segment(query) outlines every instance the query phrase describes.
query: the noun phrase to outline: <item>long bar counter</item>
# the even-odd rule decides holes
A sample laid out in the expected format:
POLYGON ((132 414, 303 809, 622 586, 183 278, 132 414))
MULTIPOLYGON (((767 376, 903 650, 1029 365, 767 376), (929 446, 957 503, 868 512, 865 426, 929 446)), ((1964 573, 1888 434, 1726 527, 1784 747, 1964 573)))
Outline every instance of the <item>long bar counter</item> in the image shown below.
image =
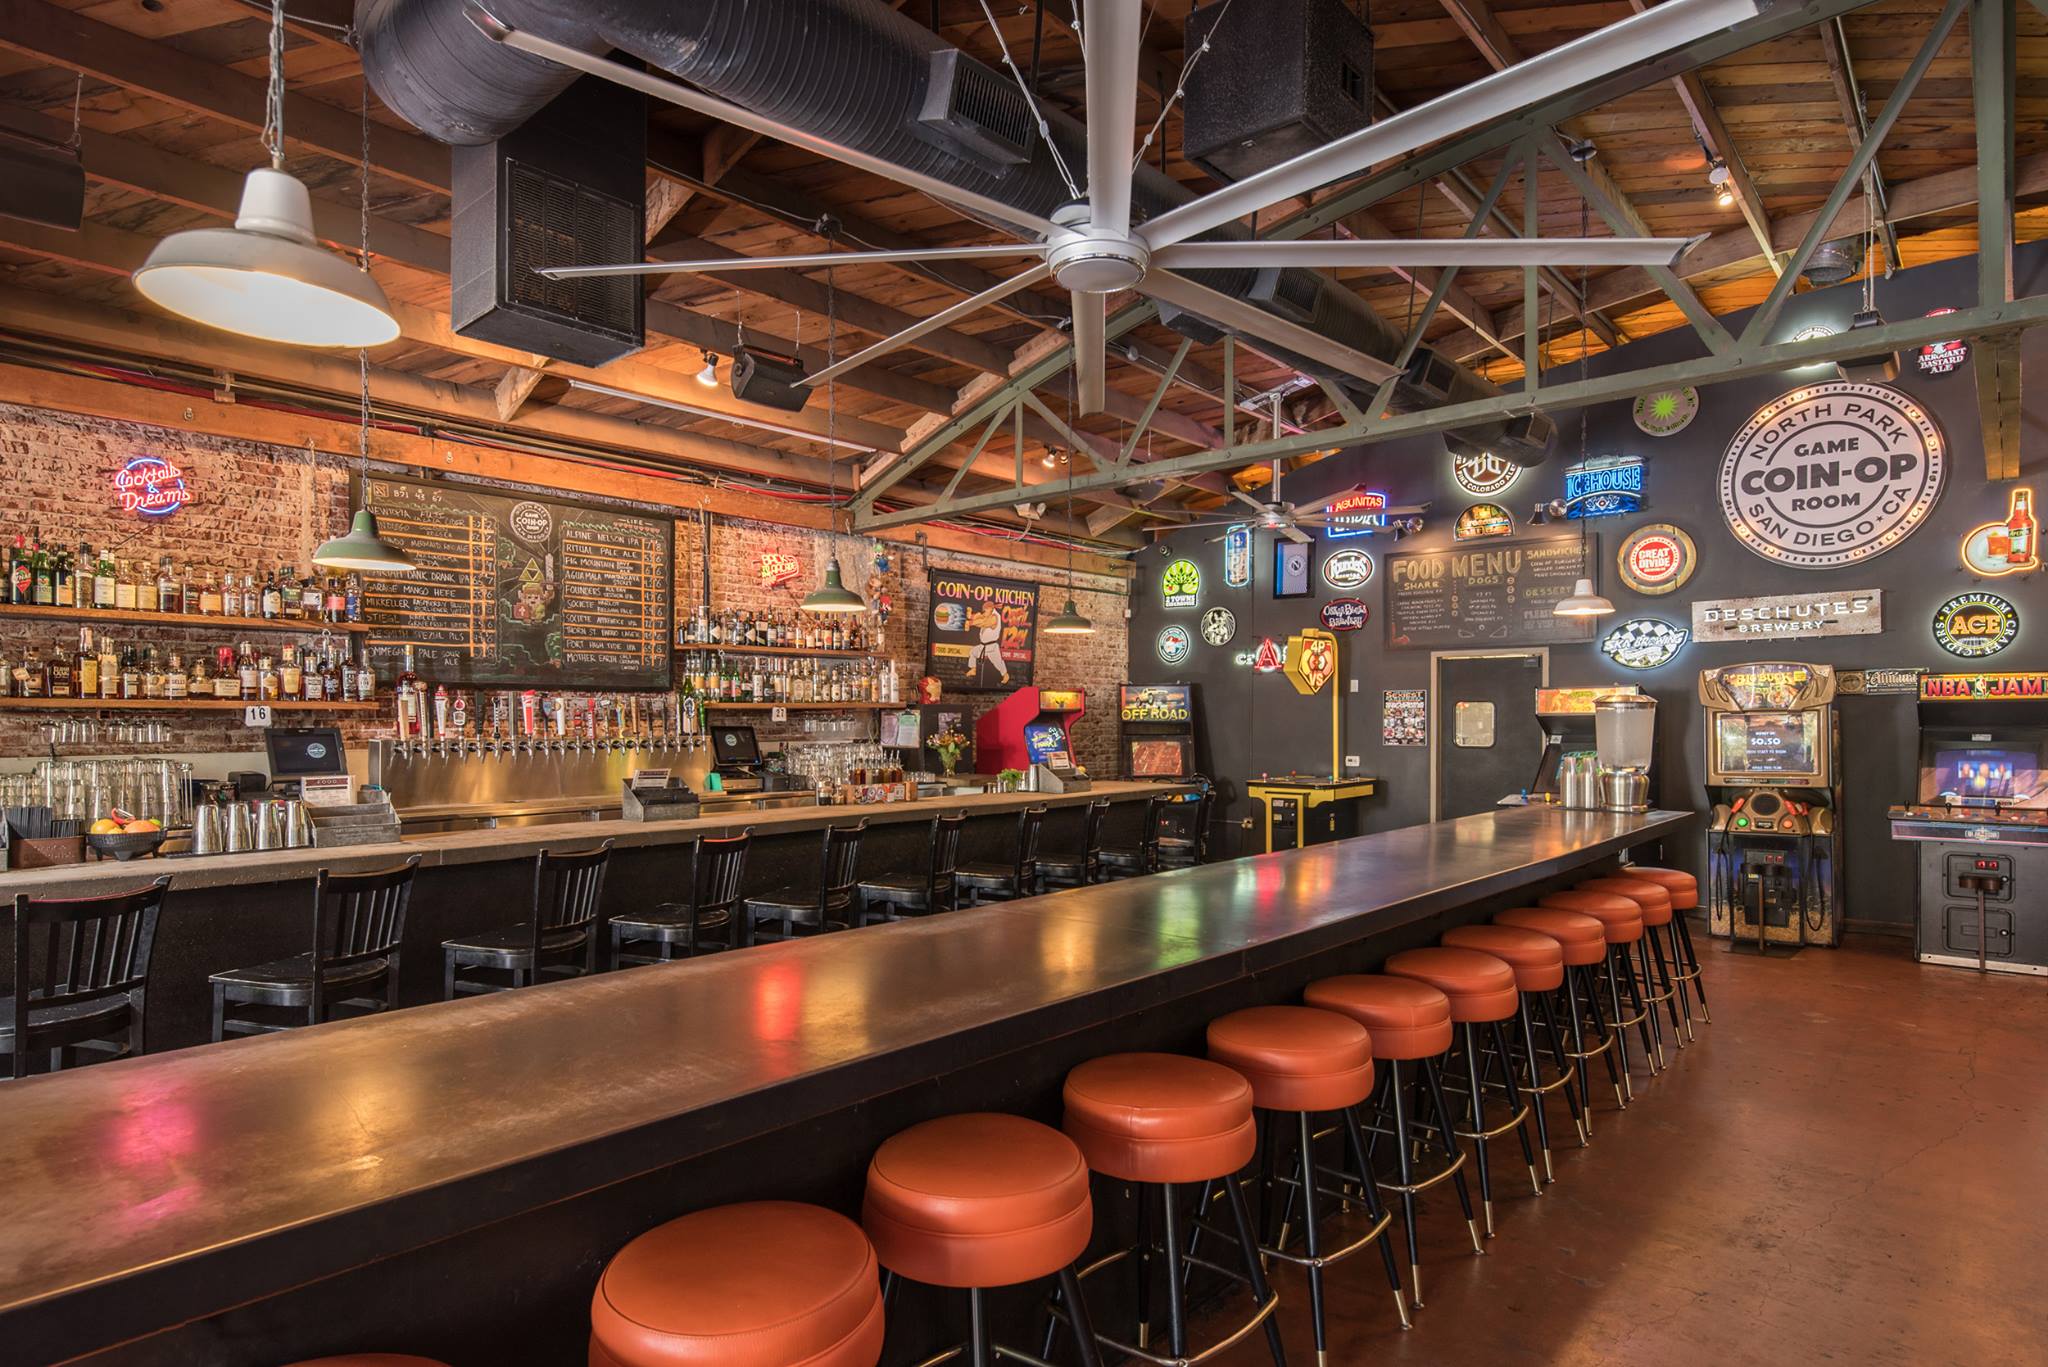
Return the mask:
POLYGON ((106 1065, 7 1086, 0 1112, 0 1337, 33 1361, 62 1360, 125 1343, 104 1361, 261 1363, 263 1351, 322 1352, 347 1328, 326 1321, 335 1306, 443 1278, 390 1341, 428 1352, 459 1323, 471 1362, 488 1342, 574 1346, 596 1259, 641 1228, 693 1207, 765 1192, 854 1204, 861 1156, 876 1138, 933 1113, 984 1106, 1056 1112, 1058 1075, 1075 1059, 1116 1047, 1198 1047, 1201 1022, 1238 1004, 1289 999, 1309 976, 1360 969, 1443 925, 1527 898, 1681 830, 1690 813, 1625 815, 1530 808, 1504 811, 891 925, 106 1065), (483 1237, 521 1248, 492 1247, 487 1285, 451 1290, 474 1271, 483 1237))

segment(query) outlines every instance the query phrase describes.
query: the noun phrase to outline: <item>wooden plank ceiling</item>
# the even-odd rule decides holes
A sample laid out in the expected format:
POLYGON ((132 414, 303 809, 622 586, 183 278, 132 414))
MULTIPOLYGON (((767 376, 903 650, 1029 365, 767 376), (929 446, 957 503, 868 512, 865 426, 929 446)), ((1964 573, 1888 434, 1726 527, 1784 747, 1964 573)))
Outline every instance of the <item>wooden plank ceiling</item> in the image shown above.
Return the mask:
MULTIPOLYGON (((826 271, 659 277, 650 296, 648 349, 593 374, 458 337, 448 330, 446 153, 372 102, 370 195, 374 273, 403 311, 404 337, 372 355, 379 402, 508 425, 513 431, 846 489, 857 465, 930 429, 1063 337, 1064 297, 1029 290, 866 368, 800 415, 768 414, 692 381, 710 349, 723 375, 736 330, 769 349, 799 346, 815 365, 858 348, 1019 267, 868 267, 830 272, 839 330, 828 336, 826 271), (566 387, 571 376, 799 429, 792 435, 566 387)), ((0 0, 0 123, 68 138, 77 99, 89 185, 86 230, 67 234, 0 218, 0 328, 108 345, 128 314, 150 313, 126 278, 158 237, 231 214, 241 172, 257 163, 268 8, 239 0, 0 0)), ((1882 0, 1848 15, 1839 34, 1809 28, 1592 111, 1562 131, 1594 141, 1612 188, 1657 235, 1712 237, 1687 259, 1689 280, 1716 314, 1760 303, 1774 279, 1765 241, 1788 254, 1852 153, 1854 87, 1875 112, 1929 30, 1940 0, 1882 0), (1735 171, 1739 204, 1718 209, 1705 181, 1710 152, 1735 171)), ((841 245, 952 244, 987 240, 988 232, 921 195, 768 140, 656 105, 649 171, 652 255, 753 255, 828 250, 820 221, 835 221, 841 245)), ((1370 6, 1381 110, 1404 109, 1644 8, 1648 0, 1380 0, 1370 6)), ((1975 244, 1968 33, 1954 33, 1878 156, 1905 265, 1971 253, 1975 244)), ((348 0, 290 0, 288 166, 313 186, 324 236, 354 246, 363 79, 345 33, 348 0)), ((1586 279, 1587 319, 1550 293, 1539 321, 1546 365, 1686 324, 1644 272, 1616 269, 1586 279)), ((1521 272, 1463 271, 1428 340, 1499 382, 1521 375, 1521 272)), ((2021 240, 2048 229, 2048 17, 2020 5, 2016 120, 2021 240)), ((1360 237, 1458 237, 1498 163, 1484 160, 1348 219, 1340 229, 1360 237)), ((998 8, 1005 38, 1021 58, 1036 48, 1042 99, 1083 116, 1080 54, 1062 0, 1026 0, 998 8)), ((1142 460, 1218 444, 1221 354, 1197 347, 1140 447, 1142 460)), ((319 388, 303 357, 262 347, 218 348, 156 317, 131 332, 169 359, 319 388)), ((1083 425, 1091 436, 1120 445, 1142 413, 1178 337, 1153 325, 1132 333, 1133 357, 1111 367, 1111 411, 1083 425)), ((1188 0, 1147 3, 1139 126, 1149 125, 1180 66, 1188 0)), ((1224 477, 1207 476, 1137 510, 1123 494, 1088 494, 1098 528, 1202 511, 1219 504, 1224 477)), ((897 0, 905 12, 985 61, 1000 56, 979 0, 897 0)), ((1341 272, 1370 306, 1398 325, 1422 304, 1434 272, 1341 272)), ((1546 169, 1534 188, 1544 236, 1579 234, 1583 206, 1564 175, 1546 169)), ((1048 425, 1033 423, 1021 454, 1028 482, 1056 481, 1068 453, 1048 425)), ((1018 457, 1005 434, 990 442, 964 492, 1012 479, 1018 457)), ((1196 191, 1214 183, 1180 154, 1178 110, 1166 119, 1164 170, 1196 191)), ((1292 373, 1239 350, 1241 397, 1286 385, 1292 373)), ((1520 224, 1528 187, 1518 172, 1490 232, 1520 224)), ((922 470, 924 501, 967 453, 964 447, 922 470)), ((1058 382, 1040 392, 1057 412, 1068 403, 1058 382)), ((1862 230, 1860 198, 1837 224, 1862 230)), ((1232 476, 1254 488, 1264 470, 1232 476)))

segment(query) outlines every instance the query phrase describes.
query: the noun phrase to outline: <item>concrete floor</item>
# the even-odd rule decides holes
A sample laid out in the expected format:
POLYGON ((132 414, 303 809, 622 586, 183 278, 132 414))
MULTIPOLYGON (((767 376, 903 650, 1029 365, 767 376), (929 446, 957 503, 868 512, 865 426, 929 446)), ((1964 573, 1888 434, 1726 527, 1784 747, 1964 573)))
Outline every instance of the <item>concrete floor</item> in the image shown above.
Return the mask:
MULTIPOLYGON (((1556 1184, 1534 1199, 1506 1138, 1496 1193, 1499 1235, 1475 1258, 1447 1190, 1424 1204, 1425 1307, 1403 1333, 1373 1249, 1331 1270, 1331 1364, 1805 1364, 1966 1364, 1984 1367, 2048 1364, 2048 979, 1919 966, 1898 941, 1871 939, 1763 963, 1700 939, 1714 1021, 1660 1079, 1636 1078, 1636 1101, 1625 1114, 1597 1101, 1593 1147, 1559 1149, 1556 1184)), ((1281 1315, 1291 1364, 1315 1363, 1304 1276, 1289 1269, 1280 1273, 1281 1315)), ((1242 1367, 1271 1362, 1257 1336, 1215 1362, 1242 1367)), ((1571 1136, 1560 1104, 1551 1131, 1571 1136)))

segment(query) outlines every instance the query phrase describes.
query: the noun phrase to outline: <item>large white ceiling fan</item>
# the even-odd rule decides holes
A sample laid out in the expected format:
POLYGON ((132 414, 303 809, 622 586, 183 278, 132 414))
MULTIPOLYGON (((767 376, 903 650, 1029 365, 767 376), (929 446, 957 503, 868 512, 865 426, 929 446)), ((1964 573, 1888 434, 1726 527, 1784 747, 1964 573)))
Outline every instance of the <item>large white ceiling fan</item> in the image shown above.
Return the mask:
POLYGON ((1133 225, 1131 211, 1142 0, 1091 0, 1081 17, 1087 108, 1087 196, 1045 217, 760 115, 675 81, 512 28, 473 3, 467 10, 473 24, 495 41, 888 178, 1029 236, 1028 240, 979 246, 571 267, 543 271, 554 278, 1019 257, 1032 263, 1020 273, 805 378, 819 385, 1007 296, 1050 279, 1070 292, 1080 410, 1099 413, 1105 398, 1107 300, 1128 289, 1205 318, 1247 337, 1375 384, 1396 373, 1390 364, 1178 273, 1184 269, 1239 268, 1665 266, 1674 264, 1692 241, 1662 238, 1393 240, 1191 241, 1199 235, 1560 93, 1746 20, 1758 12, 1757 0, 1671 0, 1133 225))

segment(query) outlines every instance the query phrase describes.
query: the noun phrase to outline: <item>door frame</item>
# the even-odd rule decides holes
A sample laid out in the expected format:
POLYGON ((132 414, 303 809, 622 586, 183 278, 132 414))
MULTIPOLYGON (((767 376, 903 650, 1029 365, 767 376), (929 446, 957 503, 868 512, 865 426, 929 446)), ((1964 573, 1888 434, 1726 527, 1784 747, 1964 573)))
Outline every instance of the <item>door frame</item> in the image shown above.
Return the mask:
POLYGON ((1539 666, 1539 687, 1548 687, 1551 650, 1546 646, 1521 648, 1498 648, 1431 652, 1429 669, 1430 689, 1429 718, 1429 778, 1428 799, 1429 821, 1433 823, 1440 819, 1440 775, 1442 728, 1436 724, 1436 708, 1441 701, 1440 662, 1447 659, 1517 659, 1536 658, 1539 666))

